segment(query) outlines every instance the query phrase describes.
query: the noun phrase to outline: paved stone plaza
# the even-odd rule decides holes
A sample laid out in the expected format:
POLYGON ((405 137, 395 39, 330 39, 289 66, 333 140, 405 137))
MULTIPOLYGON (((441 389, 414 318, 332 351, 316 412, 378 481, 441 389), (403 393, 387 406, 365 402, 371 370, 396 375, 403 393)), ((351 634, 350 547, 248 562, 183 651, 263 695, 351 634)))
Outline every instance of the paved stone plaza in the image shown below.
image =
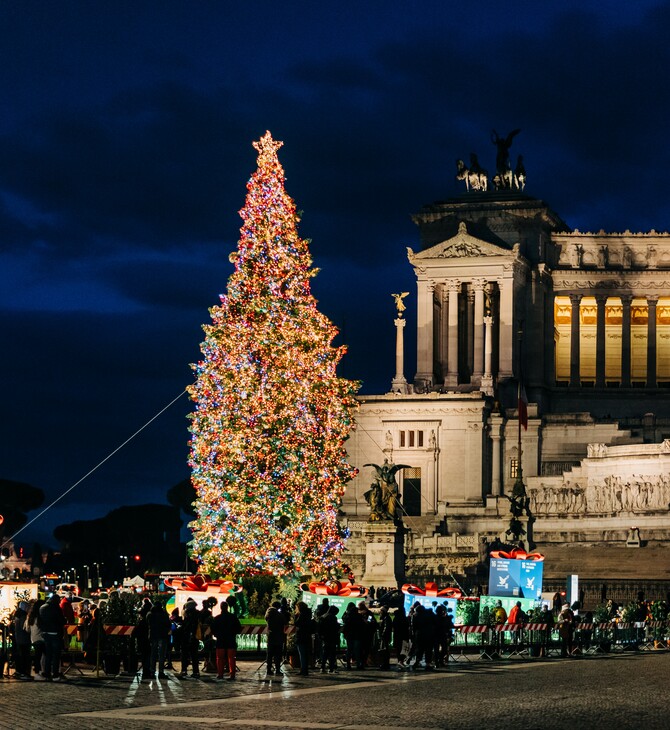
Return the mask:
POLYGON ((0 680, 0 728, 31 728, 68 730, 76 728, 108 730, 119 728, 157 730, 164 727, 223 727, 232 729, 294 728, 304 730, 395 730, 473 728, 608 728, 645 730, 668 727, 667 689, 670 678, 670 652, 607 655, 565 660, 452 663, 449 669, 430 673, 368 670, 302 677, 290 669, 285 677, 271 682, 264 681, 258 662, 242 661, 237 682, 219 681, 207 678, 179 680, 169 672, 169 679, 148 683, 130 677, 98 678, 89 672, 60 684, 0 680))

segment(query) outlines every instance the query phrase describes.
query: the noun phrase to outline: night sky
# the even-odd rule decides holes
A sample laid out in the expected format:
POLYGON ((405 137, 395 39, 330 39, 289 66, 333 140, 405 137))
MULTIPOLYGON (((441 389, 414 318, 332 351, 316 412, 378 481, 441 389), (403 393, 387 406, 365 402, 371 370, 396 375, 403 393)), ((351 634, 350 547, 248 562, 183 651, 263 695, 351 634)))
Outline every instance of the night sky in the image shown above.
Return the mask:
MULTIPOLYGON (((0 372, 3 389, 0 476, 41 487, 50 501, 63 493, 182 392, 192 378, 189 364, 198 360, 202 329, 232 270, 227 256, 236 246, 246 183, 257 162, 251 143, 267 130, 285 143, 279 154, 287 175, 287 190, 304 214, 299 233, 310 240, 315 265, 321 269, 312 290, 350 348, 340 374, 363 381, 362 393, 387 392, 394 370, 393 292, 409 291, 407 317, 414 325, 416 286, 404 249, 419 247, 417 231, 409 217, 424 204, 463 192, 454 179, 455 160, 475 152, 490 171, 496 166, 491 129, 503 135, 519 127, 510 155, 523 154, 528 177, 526 193, 545 200, 570 226, 584 231, 669 230, 670 2, 535 1, 317 3, 313 2, 88 2, 5 0, 0 6, 0 372)), ((167 489, 188 476, 187 397, 182 398, 18 538, 18 544, 37 539, 56 545, 50 533, 57 524, 101 516, 119 505, 164 502, 167 489)), ((406 377, 415 371, 414 340, 408 325, 406 377)))

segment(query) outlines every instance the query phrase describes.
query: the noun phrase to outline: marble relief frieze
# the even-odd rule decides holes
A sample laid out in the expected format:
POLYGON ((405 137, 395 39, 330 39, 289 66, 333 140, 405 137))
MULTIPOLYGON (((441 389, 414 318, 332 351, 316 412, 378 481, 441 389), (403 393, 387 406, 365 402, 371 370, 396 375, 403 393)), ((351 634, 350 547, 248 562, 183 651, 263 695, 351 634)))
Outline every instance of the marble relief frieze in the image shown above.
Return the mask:
POLYGON ((607 476, 600 482, 590 482, 585 485, 567 482, 560 486, 542 486, 527 489, 532 514, 539 516, 548 516, 564 514, 597 516, 619 514, 638 515, 648 513, 656 513, 670 510, 670 476, 662 474, 652 476, 642 475, 623 477, 617 475, 607 476))

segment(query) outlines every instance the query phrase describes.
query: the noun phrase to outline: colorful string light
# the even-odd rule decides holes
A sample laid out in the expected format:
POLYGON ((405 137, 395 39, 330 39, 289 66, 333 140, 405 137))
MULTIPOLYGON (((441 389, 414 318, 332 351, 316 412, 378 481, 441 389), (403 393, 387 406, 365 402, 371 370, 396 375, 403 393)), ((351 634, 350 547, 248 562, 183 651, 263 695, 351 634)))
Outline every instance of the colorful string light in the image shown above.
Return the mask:
POLYGON ((338 331, 318 309, 308 281, 315 275, 306 240, 298 236, 296 206, 284 189, 285 176, 276 152, 282 145, 267 132, 254 146, 258 152, 258 168, 249 179, 238 248, 230 257, 235 268, 220 304, 210 309, 211 324, 204 325, 203 360, 193 367, 197 377, 188 392, 196 407, 191 416, 190 464, 196 495, 197 518, 190 525, 193 532, 192 553, 205 573, 223 575, 261 574, 292 575, 308 573, 323 577, 338 567, 345 537, 336 517, 346 484, 357 472, 347 463, 344 443, 354 425, 355 393, 359 384, 336 376, 336 367, 346 349, 331 344, 338 331))

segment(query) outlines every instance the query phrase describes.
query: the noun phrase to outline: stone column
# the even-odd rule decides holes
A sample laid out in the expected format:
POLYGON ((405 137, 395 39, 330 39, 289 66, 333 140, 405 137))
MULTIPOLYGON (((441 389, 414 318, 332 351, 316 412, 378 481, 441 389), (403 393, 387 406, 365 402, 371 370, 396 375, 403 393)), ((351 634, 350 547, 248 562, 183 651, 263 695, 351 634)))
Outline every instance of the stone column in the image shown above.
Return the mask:
POLYGON ((448 360, 447 375, 444 382, 445 387, 456 387, 458 383, 458 363, 459 359, 458 346, 458 296, 460 289, 460 282, 456 280, 451 280, 446 283, 448 298, 448 360))
POLYGON ((441 307, 440 330, 440 346, 439 357, 441 370, 440 373, 442 382, 445 382, 448 374, 448 338, 449 326, 448 322, 449 294, 447 287, 442 284, 441 293, 441 307))
POLYGON ((647 296, 648 319, 647 342, 647 380, 646 384, 647 388, 653 388, 657 387, 657 337, 656 312, 658 296, 647 296))
POLYGON ((433 299, 434 283, 420 279, 418 283, 417 322, 417 372, 414 381, 426 381, 432 384, 433 380, 433 299))
POLYGON ((471 378, 474 370, 474 340, 475 336, 474 325, 475 294, 471 284, 467 286, 466 299, 466 310, 465 314, 466 324, 466 369, 471 378))
POLYGON ((481 381, 481 391, 488 395, 493 395, 492 360, 492 343, 493 317, 488 315, 483 318, 485 332, 484 345, 484 372, 481 381))
POLYGON ((472 284, 474 288, 474 341, 473 378, 475 382, 480 383, 484 370, 484 340, 485 336, 483 323, 484 319, 484 288, 487 282, 483 279, 475 279, 472 284))
POLYGON ((570 360, 570 386, 575 387, 580 387, 580 310, 581 294, 570 294, 570 298, 572 307, 571 314, 571 337, 570 360))
POLYGON ((493 496, 502 496, 501 467, 501 437, 502 417, 498 415, 492 415, 490 420, 491 426, 492 452, 492 471, 491 490, 493 496))
POLYGON ((396 328, 396 355, 395 359, 396 369, 394 378, 392 382, 392 392, 403 393, 407 393, 407 382, 404 375, 404 340, 403 331, 407 321, 401 318, 396 318, 394 321, 396 328))
POLYGON ((605 334, 606 326, 605 307, 607 299, 607 294, 596 294, 597 312, 596 343, 596 387, 602 388, 605 387, 605 367, 606 345, 606 338, 605 334))
POLYGON ((545 310, 544 315, 545 319, 544 340, 545 353, 544 366, 544 380, 545 384, 551 386, 555 385, 555 345, 554 336, 555 330, 554 313, 555 309, 554 294, 552 290, 547 290, 545 296, 545 310))
POLYGON ((499 334, 499 369, 498 376, 500 380, 513 376, 514 355, 516 351, 517 343, 516 344, 513 300, 514 290, 514 283, 513 272, 511 271, 500 281, 500 290, 498 320, 499 334))
POLYGON ((627 294, 620 297, 622 304, 622 328, 621 332, 622 336, 621 353, 621 387, 631 387, 631 309, 632 295, 627 294))

